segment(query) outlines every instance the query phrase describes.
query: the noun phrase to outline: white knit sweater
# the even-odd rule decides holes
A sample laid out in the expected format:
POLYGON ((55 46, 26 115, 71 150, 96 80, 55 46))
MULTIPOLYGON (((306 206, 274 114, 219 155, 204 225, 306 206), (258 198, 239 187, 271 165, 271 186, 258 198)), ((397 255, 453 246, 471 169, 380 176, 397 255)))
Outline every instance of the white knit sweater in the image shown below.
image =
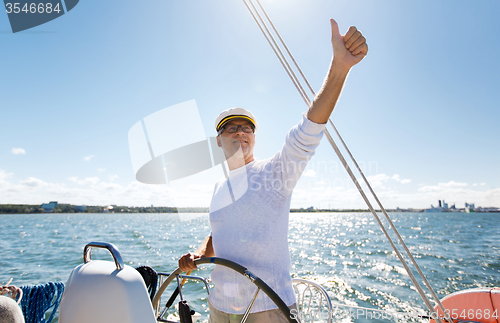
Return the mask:
MULTIPOLYGON (((260 161, 254 161, 229 173, 229 178, 216 184, 210 208, 210 219, 214 251, 216 256, 234 261, 245 267, 273 288, 288 306, 295 302, 290 273, 291 264, 288 243, 288 225, 291 194, 308 161, 312 156, 322 137, 324 125, 314 123, 303 116, 302 120, 288 132, 283 148, 272 158, 260 161)), ((210 303, 216 308, 224 312, 234 314, 243 314, 257 289, 247 278, 232 270, 221 266, 216 266, 211 275, 215 287, 209 297, 210 303)), ((273 309, 278 307, 261 291, 252 309, 252 313, 273 309)))

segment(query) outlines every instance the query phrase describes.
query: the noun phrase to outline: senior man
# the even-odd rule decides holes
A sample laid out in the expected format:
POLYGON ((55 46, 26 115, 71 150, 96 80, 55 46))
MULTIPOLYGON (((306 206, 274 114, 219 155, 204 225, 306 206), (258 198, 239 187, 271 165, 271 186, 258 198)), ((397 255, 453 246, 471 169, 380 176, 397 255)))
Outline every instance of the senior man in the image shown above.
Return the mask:
MULTIPOLYGON (((195 268, 194 259, 215 256, 231 260, 244 266, 272 287, 290 308, 296 308, 290 273, 291 262, 288 246, 288 222, 292 191, 322 137, 324 127, 336 104, 347 76, 351 68, 365 57, 368 51, 366 40, 355 27, 350 27, 345 36, 340 35, 337 23, 331 18, 333 55, 327 77, 309 109, 303 116, 301 121, 289 131, 282 149, 269 159, 256 161, 254 157, 255 135, 258 125, 255 117, 250 111, 240 108, 234 108, 222 112, 216 119, 217 143, 223 149, 230 172, 228 178, 216 184, 210 207, 211 232, 196 252, 183 255, 179 260, 179 268, 184 272, 195 268)), ((248 279, 233 271, 217 265, 210 276, 215 286, 209 297, 210 322, 239 322, 245 310, 253 298, 256 288, 248 279)), ((259 293, 247 322, 287 322, 287 318, 278 310, 276 305, 263 293, 259 293)))

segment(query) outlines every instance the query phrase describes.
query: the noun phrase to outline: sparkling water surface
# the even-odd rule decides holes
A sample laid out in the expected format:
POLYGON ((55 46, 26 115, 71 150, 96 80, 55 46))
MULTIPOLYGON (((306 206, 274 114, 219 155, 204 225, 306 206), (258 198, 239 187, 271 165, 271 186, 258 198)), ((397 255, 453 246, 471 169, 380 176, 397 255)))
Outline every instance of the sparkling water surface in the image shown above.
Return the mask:
MULTIPOLYGON (((173 214, 102 214, 72 214, 0 215, 0 284, 6 284, 12 277, 14 285, 38 284, 54 281, 66 282, 73 268, 83 263, 83 246, 92 241, 110 242, 118 247, 126 264, 135 267, 146 264, 159 272, 170 272, 177 268, 177 259, 186 252, 195 250, 210 231, 208 214, 192 214, 185 216, 173 214)), ((328 292, 333 302, 392 311, 426 313, 424 304, 373 216, 368 213, 290 213, 289 239, 293 277, 305 278, 320 283, 328 292)), ((500 286, 500 213, 389 213, 390 217, 432 286, 440 298, 453 292, 471 288, 500 286)), ((206 294, 200 283, 190 282, 184 286, 192 305, 206 317, 206 294)), ((344 317, 336 319, 343 322, 388 322, 388 320, 344 317)), ((96 249, 92 250, 92 259, 112 260, 108 251, 96 249)), ((205 265, 193 274, 208 277, 213 265, 205 265)), ((395 239, 394 231, 388 233, 395 239)))

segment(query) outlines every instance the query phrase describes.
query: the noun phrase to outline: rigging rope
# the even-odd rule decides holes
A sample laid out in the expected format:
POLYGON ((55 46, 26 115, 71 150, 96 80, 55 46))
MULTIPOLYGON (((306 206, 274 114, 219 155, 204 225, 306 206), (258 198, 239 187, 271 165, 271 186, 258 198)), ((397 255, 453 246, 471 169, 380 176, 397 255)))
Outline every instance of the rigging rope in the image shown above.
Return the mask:
MULTIPOLYGON (((310 106, 311 102, 307 96, 296 76, 287 61, 281 50, 280 50, 268 28, 267 27, 265 32, 255 15, 256 14, 263 23, 265 27, 265 24, 257 10, 255 14, 250 8, 246 0, 242 0, 250 13, 260 29, 266 39, 278 58, 280 62, 292 81, 301 96, 307 105, 310 106), (270 37, 266 34, 266 30, 268 32, 270 37)), ((249 0, 253 8, 255 9, 255 7, 251 1, 249 0)))
MULTIPOLYGON (((430 312, 435 315, 438 322, 442 322, 412 272, 388 233, 384 225, 375 211, 372 206, 344 158, 327 129, 325 127, 325 135, 332 146, 361 195, 380 226, 416 288, 430 312)), ((244 3, 251 15, 271 47, 301 96, 309 107, 311 102, 300 81, 295 74, 289 64, 286 57, 280 49, 273 36, 262 17, 251 0, 242 0, 244 3)), ((331 120, 329 119, 329 123, 333 128, 340 140, 344 148, 348 153, 350 157, 376 201, 411 261, 417 270, 438 305, 445 314, 446 312, 442 304, 423 273, 413 257, 407 247, 377 196, 370 185, 350 151, 331 120)), ((313 95, 315 97, 315 93, 277 30, 259 0, 255 0, 289 56, 313 95)), ((451 321, 450 315, 446 315, 446 320, 451 321)))
MULTIPOLYGON (((339 138, 344 148, 348 153, 351 159, 355 165, 358 171, 361 175, 365 182, 388 222, 393 230, 408 256, 413 264, 436 302, 442 311, 446 313, 444 307, 440 301, 439 298, 433 289, 414 258, 408 248, 402 237, 400 235, 394 224, 388 215, 385 209, 378 198, 359 166, 336 128, 333 123, 329 120, 331 125, 339 138)), ((405 267, 408 273, 410 269, 405 267)), ((407 264, 403 261, 403 265, 407 264)), ((426 301, 424 298, 424 302, 426 301)))
POLYGON ((41 285, 26 285, 20 287, 24 295, 21 301, 21 306, 25 319, 25 323, 50 323, 54 318, 59 306, 64 289, 64 284, 61 282, 51 282, 41 285), (51 314, 48 320, 45 320, 45 313, 52 308, 51 314))

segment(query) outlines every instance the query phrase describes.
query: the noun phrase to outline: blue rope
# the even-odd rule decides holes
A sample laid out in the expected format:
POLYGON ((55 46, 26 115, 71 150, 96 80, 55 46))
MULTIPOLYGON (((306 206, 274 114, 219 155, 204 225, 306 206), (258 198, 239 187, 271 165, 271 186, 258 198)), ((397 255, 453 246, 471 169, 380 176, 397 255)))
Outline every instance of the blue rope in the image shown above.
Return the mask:
POLYGON ((41 285, 28 285, 19 287, 23 290, 23 296, 21 302, 21 306, 25 319, 25 323, 51 323, 57 311, 64 289, 64 284, 61 282, 51 282, 41 285), (51 308, 53 308, 50 316, 48 320, 45 320, 45 313, 51 308))

